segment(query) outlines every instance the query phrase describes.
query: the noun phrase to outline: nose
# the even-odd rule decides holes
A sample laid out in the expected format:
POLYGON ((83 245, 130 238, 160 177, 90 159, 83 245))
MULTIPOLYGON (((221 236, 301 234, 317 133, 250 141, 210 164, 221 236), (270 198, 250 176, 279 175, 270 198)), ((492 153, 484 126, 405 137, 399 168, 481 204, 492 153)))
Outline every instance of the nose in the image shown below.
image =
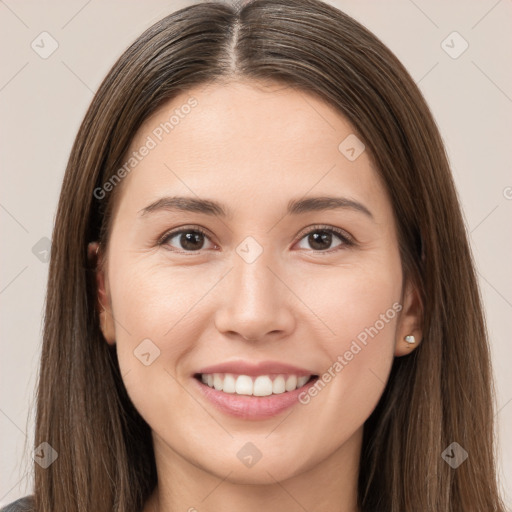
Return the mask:
POLYGON ((256 341, 268 338, 274 339, 289 335, 294 329, 295 320, 292 309, 292 294, 286 285, 284 276, 280 276, 279 266, 265 256, 265 250, 256 261, 249 263, 245 261, 237 255, 234 256, 234 267, 228 275, 219 291, 221 295, 218 308, 215 314, 215 325, 219 332, 230 337, 239 336, 248 341, 256 341))

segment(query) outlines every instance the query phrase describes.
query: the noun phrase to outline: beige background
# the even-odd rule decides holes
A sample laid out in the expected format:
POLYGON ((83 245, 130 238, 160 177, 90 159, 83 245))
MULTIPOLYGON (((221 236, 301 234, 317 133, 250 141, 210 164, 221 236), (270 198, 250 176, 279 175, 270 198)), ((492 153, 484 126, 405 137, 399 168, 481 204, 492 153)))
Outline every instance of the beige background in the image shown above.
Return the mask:
MULTIPOLYGON (((144 29, 172 11, 195 2, 174 0, 141 2, 121 0, 33 1, 0 0, 0 35, 2 62, 0 73, 1 184, 0 193, 1 249, 0 300, 1 307, 0 440, 0 506, 32 491, 32 479, 27 472, 32 461, 33 405, 41 342, 42 317, 48 266, 44 259, 51 232, 62 178, 73 139, 94 92, 115 60, 144 29), (55 52, 44 60, 30 46, 44 30, 59 43, 55 52)), ((435 1, 417 0, 359 1, 329 0, 369 28, 395 52, 418 83, 434 113, 447 148, 463 207, 477 266, 488 319, 497 387, 497 433, 500 439, 500 476, 508 507, 512 502, 512 344, 510 339, 512 312, 511 260, 512 188, 511 161, 512 89, 512 4, 510 0, 435 1), (440 44, 455 30, 470 44, 466 51, 453 60, 440 44)), ((461 40, 448 41, 455 51, 461 48, 461 40)))

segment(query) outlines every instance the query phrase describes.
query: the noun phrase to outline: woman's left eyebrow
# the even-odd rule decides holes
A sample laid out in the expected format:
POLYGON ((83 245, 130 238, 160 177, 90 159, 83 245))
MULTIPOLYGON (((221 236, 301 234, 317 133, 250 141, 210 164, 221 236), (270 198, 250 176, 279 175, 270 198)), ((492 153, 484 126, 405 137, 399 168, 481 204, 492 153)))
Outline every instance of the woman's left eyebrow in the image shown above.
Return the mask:
MULTIPOLYGON (((200 213, 207 215, 225 218, 233 218, 233 212, 218 202, 213 200, 182 196, 167 196, 158 199, 139 211, 138 216, 143 217, 151 213, 159 211, 184 211, 200 213)), ((297 215, 315 211, 323 211, 337 209, 347 209, 362 213, 371 219, 375 220, 373 215, 369 209, 361 203, 352 199, 343 197, 327 196, 321 196, 317 197, 310 197, 290 200, 287 207, 287 214, 292 215, 297 215)))
POLYGON ((352 199, 343 197, 327 196, 316 197, 302 198, 298 200, 291 200, 288 204, 287 213, 292 215, 315 211, 322 211, 334 209, 347 209, 356 211, 364 214, 373 220, 375 220, 373 215, 367 207, 361 203, 352 199))

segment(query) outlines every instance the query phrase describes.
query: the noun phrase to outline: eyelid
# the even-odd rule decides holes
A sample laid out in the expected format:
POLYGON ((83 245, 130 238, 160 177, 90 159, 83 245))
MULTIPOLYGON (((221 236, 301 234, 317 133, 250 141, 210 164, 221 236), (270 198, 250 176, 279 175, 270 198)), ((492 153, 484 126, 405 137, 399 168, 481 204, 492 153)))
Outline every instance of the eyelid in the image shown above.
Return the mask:
MULTIPOLYGON (((297 235, 299 241, 305 236, 313 232, 318 231, 326 231, 333 232, 343 240, 345 245, 356 245, 356 241, 354 237, 344 230, 330 225, 314 224, 306 227, 297 235)), ((327 251, 313 251, 316 252, 329 252, 327 251)))
MULTIPOLYGON (((212 244, 217 245, 213 240, 213 236, 205 229, 198 225, 187 225, 183 226, 177 227, 167 231, 157 239, 156 244, 160 246, 161 245, 165 245, 165 240, 183 232, 192 231, 196 231, 202 234, 210 240, 212 244)), ((176 250, 176 252, 196 253, 196 254, 201 252, 201 250, 197 251, 182 251, 176 250)))

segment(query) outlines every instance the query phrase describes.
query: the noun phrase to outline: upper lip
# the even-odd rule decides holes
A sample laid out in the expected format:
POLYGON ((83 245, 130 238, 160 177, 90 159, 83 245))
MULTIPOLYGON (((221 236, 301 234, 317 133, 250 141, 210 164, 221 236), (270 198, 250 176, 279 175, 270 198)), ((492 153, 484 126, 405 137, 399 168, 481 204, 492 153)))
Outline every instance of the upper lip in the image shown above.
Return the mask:
POLYGON ((299 376, 306 376, 315 375, 314 372, 288 364, 275 361, 262 361, 257 363, 240 360, 238 361, 226 362, 202 368, 195 373, 202 374, 225 373, 253 376, 272 374, 291 374, 299 376))

